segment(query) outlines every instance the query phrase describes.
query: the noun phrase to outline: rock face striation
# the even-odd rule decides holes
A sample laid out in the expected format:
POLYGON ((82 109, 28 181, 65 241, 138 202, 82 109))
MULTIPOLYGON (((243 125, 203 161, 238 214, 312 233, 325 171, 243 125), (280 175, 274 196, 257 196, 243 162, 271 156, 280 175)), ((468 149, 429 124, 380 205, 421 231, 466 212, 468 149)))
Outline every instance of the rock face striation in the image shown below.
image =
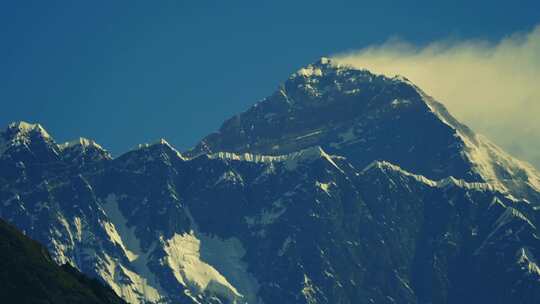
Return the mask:
POLYGON ((540 199, 540 174, 528 164, 515 159, 453 118, 444 107, 402 76, 390 78, 339 65, 324 57, 292 74, 276 92, 225 123, 191 150, 181 154, 164 140, 137 148, 115 158, 95 142, 83 139, 60 145, 38 124, 12 123, 0 135, 0 216, 46 246, 57 263, 69 263, 81 271, 104 282, 129 303, 346 303, 536 303, 540 298, 540 269, 535 258, 540 255, 540 241, 538 234, 540 199))

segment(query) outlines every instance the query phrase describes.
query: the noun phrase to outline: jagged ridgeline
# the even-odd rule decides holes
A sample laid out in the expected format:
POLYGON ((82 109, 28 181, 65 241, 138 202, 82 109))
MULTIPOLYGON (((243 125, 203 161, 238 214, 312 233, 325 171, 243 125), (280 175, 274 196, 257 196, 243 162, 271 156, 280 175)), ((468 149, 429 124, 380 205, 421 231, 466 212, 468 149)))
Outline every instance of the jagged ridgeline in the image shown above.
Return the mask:
POLYGON ((453 118, 444 107, 403 77, 391 78, 339 65, 324 57, 292 74, 277 91, 244 112, 226 121, 218 131, 206 137, 194 148, 181 154, 164 140, 141 146, 114 159, 97 143, 83 139, 60 145, 38 124, 13 123, 0 134, 0 215, 33 238, 46 245, 56 263, 68 263, 83 272, 108 284, 116 293, 130 303, 344 303, 537 303, 540 299, 540 271, 535 257, 540 256, 539 224, 540 175, 533 167, 512 157, 453 118))

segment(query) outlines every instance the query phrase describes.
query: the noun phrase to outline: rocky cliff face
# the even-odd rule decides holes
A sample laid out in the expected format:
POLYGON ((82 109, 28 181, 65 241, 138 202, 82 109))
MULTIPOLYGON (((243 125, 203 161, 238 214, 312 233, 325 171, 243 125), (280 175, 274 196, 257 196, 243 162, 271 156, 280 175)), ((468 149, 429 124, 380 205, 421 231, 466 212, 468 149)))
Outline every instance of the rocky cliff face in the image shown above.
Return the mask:
POLYGON ((130 303, 357 303, 535 303, 540 297, 540 272, 535 257, 540 254, 540 243, 537 235, 540 175, 530 166, 511 157, 452 118, 442 106, 405 79, 385 77, 337 65, 325 58, 294 73, 274 94, 224 123, 219 131, 206 137, 193 150, 180 154, 164 140, 143 146, 113 159, 102 147, 86 139, 58 145, 40 125, 12 124, 0 136, 0 215, 48 247, 57 262, 66 262, 107 283, 130 303))

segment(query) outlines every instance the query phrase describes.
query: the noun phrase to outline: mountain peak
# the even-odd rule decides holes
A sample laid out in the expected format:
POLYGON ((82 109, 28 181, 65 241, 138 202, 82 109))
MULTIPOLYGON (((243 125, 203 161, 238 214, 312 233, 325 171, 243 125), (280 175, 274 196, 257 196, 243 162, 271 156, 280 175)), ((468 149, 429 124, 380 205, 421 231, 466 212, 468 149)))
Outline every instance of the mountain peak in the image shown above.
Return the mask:
POLYGON ((395 81, 399 78, 394 79, 381 75, 376 75, 365 69, 358 69, 352 66, 339 64, 339 63, 326 57, 323 57, 318 60, 299 69, 288 78, 281 87, 277 95, 281 95, 291 107, 316 107, 329 104, 340 103, 346 99, 355 98, 360 101, 359 95, 373 91, 380 91, 385 87, 394 86, 406 83, 410 85, 410 83, 403 81, 395 81))
POLYGON ((10 123, 5 129, 0 131, 0 155, 4 156, 7 151, 29 151, 33 149, 37 149, 45 154, 49 154, 50 157, 54 158, 57 156, 58 150, 53 139, 45 129, 39 124, 34 124, 23 121, 10 123))
POLYGON ((58 146, 64 157, 67 159, 75 160, 80 163, 85 163, 92 160, 109 160, 113 158, 108 151, 94 141, 94 140, 81 137, 78 138, 59 145, 58 146))
POLYGON ((182 160, 186 160, 187 158, 174 147, 166 140, 164 138, 160 138, 160 139, 152 143, 139 144, 135 150, 131 151, 149 151, 158 149, 159 150, 164 150, 175 155, 180 159, 182 160))
POLYGON ((322 57, 315 61, 301 68, 290 76, 289 79, 293 79, 299 77, 307 78, 314 77, 324 78, 333 76, 338 78, 338 82, 342 81, 359 83, 358 80, 372 82, 376 78, 390 82, 400 82, 415 86, 407 77, 400 75, 396 75, 392 77, 388 77, 384 75, 378 75, 365 68, 361 68, 342 63, 332 58, 326 57, 322 57))
POLYGON ((330 58, 328 57, 321 57, 316 61, 301 68, 291 75, 288 79, 293 79, 299 77, 307 78, 314 77, 323 77, 331 74, 335 74, 338 69, 348 68, 339 64, 330 58))
POLYGON ((540 173, 524 164, 514 160, 488 141, 480 139, 474 132, 454 118, 443 105, 435 100, 406 78, 402 76, 389 77, 338 63, 325 56, 317 61, 307 65, 291 75, 277 91, 246 111, 226 121, 218 131, 204 138, 198 146, 188 153, 192 155, 219 151, 268 155, 285 155, 311 147, 320 146, 331 154, 344 156, 357 167, 364 167, 375 160, 385 160, 415 174, 423 175, 432 180, 437 180, 452 176, 467 182, 490 182, 503 191, 511 191, 525 197, 540 190, 540 173))
POLYGON ((52 137, 49 134, 40 124, 36 123, 30 123, 23 121, 17 121, 19 122, 14 122, 10 123, 5 131, 13 134, 26 135, 33 133, 37 133, 38 134, 42 137, 47 139, 52 137))
POLYGON ((279 90, 239 115, 234 116, 223 124, 219 131, 202 140, 192 155, 211 152, 225 151, 230 152, 247 152, 273 155, 286 154, 319 144, 326 150, 332 152, 332 147, 316 141, 322 136, 331 135, 336 143, 340 141, 340 134, 346 134, 353 125, 365 120, 372 120, 381 114, 390 114, 388 118, 395 117, 402 111, 411 109, 429 111, 427 106, 422 107, 422 99, 418 91, 414 86, 379 75, 373 74, 367 70, 361 70, 348 66, 340 65, 325 56, 306 66, 294 73, 280 86, 279 90), (285 136, 288 142, 282 142, 285 136), (218 146, 215 139, 221 142, 218 146), (258 146, 264 143, 264 147, 258 146))
POLYGON ((94 147, 100 150, 104 150, 105 149, 94 141, 94 140, 82 137, 80 137, 74 140, 70 141, 69 141, 59 145, 61 149, 71 148, 73 147, 80 146, 85 148, 90 147, 94 147))

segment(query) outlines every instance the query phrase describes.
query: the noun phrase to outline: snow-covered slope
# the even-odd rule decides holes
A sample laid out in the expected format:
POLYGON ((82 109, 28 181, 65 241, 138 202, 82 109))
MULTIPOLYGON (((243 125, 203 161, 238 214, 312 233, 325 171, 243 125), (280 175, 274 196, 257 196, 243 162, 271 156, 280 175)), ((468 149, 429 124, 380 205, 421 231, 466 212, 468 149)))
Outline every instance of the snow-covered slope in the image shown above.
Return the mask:
POLYGON ((462 153, 468 160, 471 164, 471 170, 481 176, 483 180, 495 186, 497 189, 515 194, 523 198, 533 197, 535 201, 539 201, 540 185, 540 174, 532 165, 514 158, 483 136, 476 134, 467 127, 452 117, 443 105, 421 91, 418 87, 414 86, 421 95, 432 112, 442 121, 455 131, 456 138, 462 143, 463 147, 462 153))

